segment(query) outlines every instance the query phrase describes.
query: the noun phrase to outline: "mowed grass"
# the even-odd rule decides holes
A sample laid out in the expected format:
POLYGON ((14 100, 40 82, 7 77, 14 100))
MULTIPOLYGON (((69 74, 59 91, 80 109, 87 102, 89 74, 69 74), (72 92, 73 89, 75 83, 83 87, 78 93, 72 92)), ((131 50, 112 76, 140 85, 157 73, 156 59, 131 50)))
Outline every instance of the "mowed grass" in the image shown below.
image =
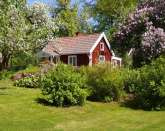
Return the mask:
POLYGON ((58 108, 51 106, 47 106, 37 102, 37 99, 42 97, 39 89, 30 89, 13 87, 11 81, 5 80, 7 81, 0 81, 0 131, 60 131, 129 131, 127 130, 134 131, 161 131, 165 130, 165 112, 163 111, 155 112, 157 111, 152 111, 134 110, 129 108, 123 107, 115 103, 107 104, 105 103, 89 102, 83 107, 78 106, 65 108, 58 108))

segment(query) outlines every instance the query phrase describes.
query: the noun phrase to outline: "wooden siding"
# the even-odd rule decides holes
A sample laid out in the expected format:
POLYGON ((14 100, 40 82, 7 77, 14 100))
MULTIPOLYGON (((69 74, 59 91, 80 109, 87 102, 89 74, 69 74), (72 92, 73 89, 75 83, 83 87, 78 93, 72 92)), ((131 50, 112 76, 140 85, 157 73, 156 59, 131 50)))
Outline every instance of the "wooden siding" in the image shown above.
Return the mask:
POLYGON ((107 62, 111 61, 112 54, 111 54, 110 50, 109 50, 107 45, 104 39, 102 39, 99 43, 94 50, 92 54, 92 64, 98 64, 99 62, 99 55, 104 55, 105 57, 105 61, 107 62), (103 42, 104 44, 104 51, 101 51, 100 48, 100 43, 103 42))
MULTIPOLYGON (((83 65, 87 66, 89 63, 89 59, 87 54, 73 54, 71 55, 76 55, 77 57, 77 66, 82 66, 83 65)), ((68 64, 68 56, 71 56, 69 55, 62 55, 60 58, 60 59, 63 63, 68 64)))

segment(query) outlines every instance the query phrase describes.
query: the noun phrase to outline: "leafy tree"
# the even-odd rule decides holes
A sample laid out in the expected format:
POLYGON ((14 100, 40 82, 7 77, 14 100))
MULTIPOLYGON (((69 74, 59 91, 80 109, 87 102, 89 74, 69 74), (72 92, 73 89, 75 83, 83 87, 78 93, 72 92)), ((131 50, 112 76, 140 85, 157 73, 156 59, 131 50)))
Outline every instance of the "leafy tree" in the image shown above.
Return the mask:
POLYGON ((59 28, 59 30, 58 35, 61 36, 71 36, 75 35, 76 32, 78 32, 79 26, 78 9, 78 5, 76 4, 72 7, 71 8, 71 4, 70 0, 57 0, 57 7, 53 8, 52 11, 53 9, 52 13, 55 21, 56 21, 57 25, 59 28))
POLYGON ((88 6, 84 5, 83 4, 80 15, 79 16, 79 26, 80 24, 79 29, 80 32, 88 33, 92 33, 93 31, 93 27, 91 23, 89 22, 91 18, 90 8, 88 6))
POLYGON ((82 2, 71 4, 71 1, 69 0, 57 0, 56 3, 57 6, 52 8, 52 12, 51 13, 54 19, 54 20, 59 28, 59 32, 56 34, 59 36, 73 36, 77 33, 75 32, 81 32, 90 33, 92 32, 92 28, 88 21, 90 17, 89 12, 89 10, 87 6, 86 8, 82 2), (81 8, 80 7, 79 5, 81 5, 81 8), (83 7, 82 9, 82 5, 83 7))
POLYGON ((116 30, 116 28, 117 24, 121 22, 128 14, 128 13, 134 9, 137 3, 137 0, 94 0, 92 3, 91 1, 89 5, 87 1, 87 4, 91 7, 93 14, 94 20, 96 21, 95 30, 96 31, 100 32, 101 31, 105 31, 110 34, 116 30))

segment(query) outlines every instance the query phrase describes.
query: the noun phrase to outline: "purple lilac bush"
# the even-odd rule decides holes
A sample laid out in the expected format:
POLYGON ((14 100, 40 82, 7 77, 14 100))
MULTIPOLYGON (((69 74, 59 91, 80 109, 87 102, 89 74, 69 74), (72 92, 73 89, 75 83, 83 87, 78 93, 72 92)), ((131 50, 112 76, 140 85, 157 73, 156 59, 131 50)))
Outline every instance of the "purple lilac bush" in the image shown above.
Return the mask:
POLYGON ((132 48, 136 49, 135 50, 133 57, 133 64, 136 66, 141 66, 143 62, 144 63, 151 62, 152 58, 156 58, 160 55, 165 52, 165 7, 165 1, 163 0, 147 0, 147 1, 140 4, 134 12, 130 14, 123 24, 119 25, 119 31, 113 36, 113 40, 112 42, 119 48, 119 52, 123 54, 127 52, 132 48))

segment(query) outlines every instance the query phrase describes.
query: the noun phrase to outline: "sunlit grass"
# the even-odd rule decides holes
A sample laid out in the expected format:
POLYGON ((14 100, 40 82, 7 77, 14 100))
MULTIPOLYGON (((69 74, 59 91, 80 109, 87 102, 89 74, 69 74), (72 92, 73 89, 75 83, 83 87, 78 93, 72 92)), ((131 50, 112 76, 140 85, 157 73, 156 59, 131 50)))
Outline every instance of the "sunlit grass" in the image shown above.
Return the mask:
POLYGON ((137 131, 143 130, 150 131, 154 131, 165 130, 165 112, 161 111, 160 112, 152 111, 135 110, 128 108, 124 107, 120 107, 117 103, 105 104, 107 103, 88 102, 84 107, 74 106, 76 107, 62 108, 58 108, 51 106, 47 106, 43 104, 37 102, 37 99, 42 97, 39 89, 30 89, 13 87, 11 81, 5 80, 7 81, 0 81, 0 131, 57 131, 55 130, 64 131, 122 131, 126 131, 130 130, 137 131))

